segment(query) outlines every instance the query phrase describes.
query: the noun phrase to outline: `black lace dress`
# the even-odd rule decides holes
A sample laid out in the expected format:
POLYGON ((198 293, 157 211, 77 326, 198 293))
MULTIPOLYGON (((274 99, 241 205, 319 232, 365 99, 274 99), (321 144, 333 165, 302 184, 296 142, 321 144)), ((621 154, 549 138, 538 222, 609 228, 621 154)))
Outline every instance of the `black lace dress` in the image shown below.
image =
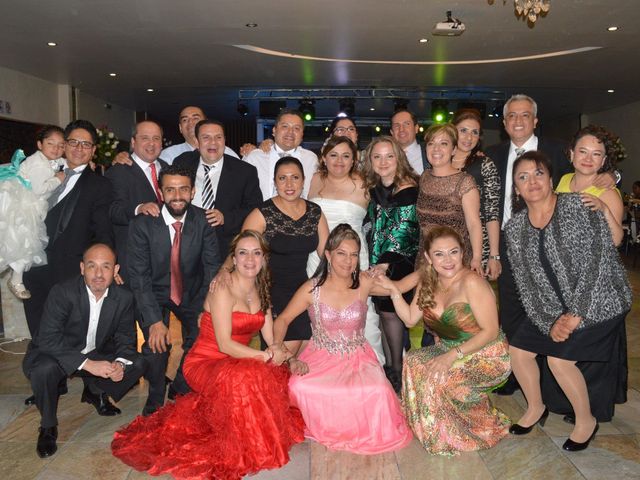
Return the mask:
MULTIPOLYGON (((305 200, 306 204, 306 213, 296 221, 277 208, 273 201, 269 199, 262 204, 259 209, 265 219, 266 225, 264 235, 269 244, 271 250, 269 264, 272 277, 272 312, 274 319, 282 312, 297 290, 307 279, 306 267, 309 254, 318 247, 318 226, 321 216, 321 209, 317 204, 305 200)), ((311 329, 309 315, 305 312, 299 316, 289 326, 284 340, 307 340, 311 338, 311 329)))

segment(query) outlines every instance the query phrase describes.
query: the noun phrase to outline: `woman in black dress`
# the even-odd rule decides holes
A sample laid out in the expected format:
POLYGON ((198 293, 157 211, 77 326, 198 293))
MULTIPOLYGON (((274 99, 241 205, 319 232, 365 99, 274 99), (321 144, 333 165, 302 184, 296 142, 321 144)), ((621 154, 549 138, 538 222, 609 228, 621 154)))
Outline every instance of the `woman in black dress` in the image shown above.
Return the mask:
MULTIPOLYGON (((293 157, 281 157, 275 165, 274 176, 277 195, 266 201, 247 216, 241 230, 255 230, 264 235, 269 244, 271 252, 269 263, 273 280, 271 288, 272 312, 274 320, 284 309, 298 288, 308 279, 306 269, 309 254, 315 250, 319 256, 323 254, 325 242, 329 232, 326 218, 317 204, 301 198, 304 182, 304 174, 300 161, 293 157)), ((294 355, 303 341, 311 338, 311 328, 309 316, 305 311, 295 319, 288 328, 285 344, 294 355)))
POLYGON ((623 333, 624 319, 631 306, 631 291, 606 221, 601 212, 591 210, 582 204, 579 194, 556 194, 552 189, 551 163, 544 153, 531 151, 523 154, 513 165, 513 216, 505 227, 505 238, 508 244, 508 254, 523 305, 529 321, 522 323, 509 339, 513 371, 527 400, 527 409, 516 425, 511 425, 510 432, 517 435, 528 434, 536 423, 543 424, 549 412, 551 398, 545 397, 540 387, 540 368, 536 360, 536 355, 543 355, 553 377, 568 400, 575 415, 575 427, 563 447, 567 451, 585 450, 598 430, 598 420, 608 411, 612 411, 621 374, 617 354, 623 333), (597 376, 589 370, 594 366, 597 376))

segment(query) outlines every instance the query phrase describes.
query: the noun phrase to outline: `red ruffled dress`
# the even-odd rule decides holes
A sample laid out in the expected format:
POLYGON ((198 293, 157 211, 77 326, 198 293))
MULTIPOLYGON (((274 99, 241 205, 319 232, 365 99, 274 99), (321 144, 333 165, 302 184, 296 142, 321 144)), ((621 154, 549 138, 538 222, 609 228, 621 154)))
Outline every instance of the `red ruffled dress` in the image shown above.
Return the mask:
MULTIPOLYGON (((200 335, 185 360, 183 367, 185 377, 194 392, 178 398, 174 404, 168 404, 149 417, 139 416, 130 424, 115 433, 111 446, 114 455, 137 470, 144 471, 152 475, 170 474, 179 479, 238 479, 261 470, 281 467, 289 461, 288 452, 291 446, 304 440, 304 423, 299 410, 290 405, 288 394, 289 370, 284 366, 277 367, 259 360, 232 358, 219 351, 210 314, 206 312, 202 315, 200 335)), ((246 345, 264 324, 264 313, 232 312, 232 339, 246 345)))

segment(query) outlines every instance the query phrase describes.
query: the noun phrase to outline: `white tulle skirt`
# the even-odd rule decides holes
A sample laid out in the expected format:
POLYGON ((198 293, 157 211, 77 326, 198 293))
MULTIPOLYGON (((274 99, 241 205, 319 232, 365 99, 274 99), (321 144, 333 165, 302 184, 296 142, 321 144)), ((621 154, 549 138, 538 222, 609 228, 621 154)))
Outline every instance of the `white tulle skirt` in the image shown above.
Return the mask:
POLYGON ((47 213, 48 205, 47 201, 36 196, 31 189, 27 188, 16 179, 0 180, 0 271, 13 264, 23 265, 25 271, 30 269, 34 265, 42 265, 47 263, 46 255, 44 251, 48 241, 44 220, 47 213))

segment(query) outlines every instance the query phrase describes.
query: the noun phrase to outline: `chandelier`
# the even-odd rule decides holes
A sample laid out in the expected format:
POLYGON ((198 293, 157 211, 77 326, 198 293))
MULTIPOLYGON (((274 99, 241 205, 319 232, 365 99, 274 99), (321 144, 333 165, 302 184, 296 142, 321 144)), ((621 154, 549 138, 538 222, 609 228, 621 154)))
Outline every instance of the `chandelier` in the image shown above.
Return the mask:
POLYGON ((551 0, 514 0, 515 9, 518 17, 526 17, 530 23, 535 23, 540 14, 549 12, 551 0))

